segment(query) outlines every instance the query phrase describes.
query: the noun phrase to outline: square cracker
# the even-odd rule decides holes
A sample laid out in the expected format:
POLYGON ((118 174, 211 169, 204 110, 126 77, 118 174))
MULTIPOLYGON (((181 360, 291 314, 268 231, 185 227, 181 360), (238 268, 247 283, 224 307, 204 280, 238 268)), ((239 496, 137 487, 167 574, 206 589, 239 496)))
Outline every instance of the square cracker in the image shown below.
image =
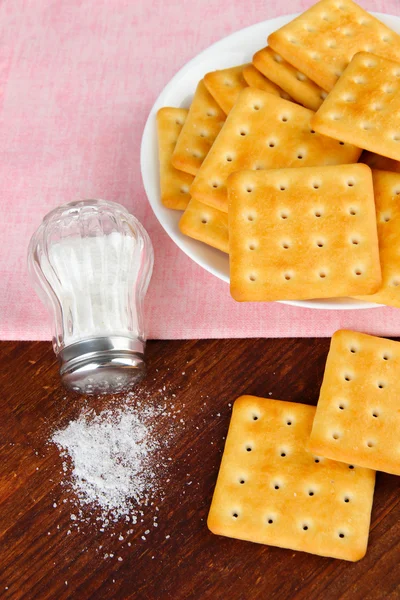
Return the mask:
POLYGON ((379 245, 380 259, 382 274, 382 284, 376 293, 372 295, 359 297, 364 300, 380 303, 400 308, 400 173, 373 170, 373 178, 379 245))
POLYGON ((340 330, 335 333, 332 338, 319 399, 308 447, 311 451, 328 458, 398 475, 400 475, 400 380, 398 375, 400 367, 400 343, 352 331, 340 330))
POLYGON ((315 133, 310 124, 313 112, 303 107, 258 89, 249 87, 242 91, 214 144, 202 165, 191 187, 191 195, 196 199, 226 212, 227 206, 226 180, 231 173, 244 169, 274 169, 286 167, 308 166, 332 164, 343 164, 357 161, 362 150, 355 147, 315 133))
POLYGON ((363 52, 357 54, 346 69, 335 87, 311 120, 312 126, 321 133, 354 144, 381 155, 400 160, 400 65, 369 53, 363 52))
POLYGON ((327 91, 331 90, 343 71, 356 53, 365 50, 390 59, 400 61, 400 36, 382 23, 351 0, 321 0, 301 15, 269 36, 268 43, 275 51, 321 87, 327 91))
POLYGON ((172 157, 172 164, 178 169, 196 175, 203 161, 220 130, 225 120, 225 114, 206 88, 202 79, 198 85, 195 93, 184 125, 180 134, 174 151, 172 157))
POLYGON ((328 94, 306 76, 286 61, 278 54, 268 47, 266 47, 256 53, 253 57, 253 63, 259 71, 287 92, 295 101, 312 110, 316 111, 328 94))
POLYGON ((400 162, 368 151, 364 151, 360 158, 360 162, 368 165, 371 169, 375 169, 400 173, 400 162))
POLYGON ((292 100, 290 96, 282 89, 277 85, 271 81, 265 76, 253 65, 249 64, 243 68, 243 76, 249 86, 257 88, 273 94, 287 100, 292 100))
POLYGON ((171 209, 184 210, 187 206, 190 199, 189 190, 191 184, 193 180, 193 176, 178 170, 171 164, 171 159, 177 140, 187 116, 188 111, 184 109, 168 107, 164 107, 159 110, 157 114, 158 148, 159 153, 160 185, 161 200, 164 206, 171 209))
POLYGON ((313 406, 243 395, 235 402, 215 490, 208 518, 208 527, 215 534, 352 561, 360 560, 366 552, 375 479, 375 472, 368 469, 350 469, 348 465, 315 456, 306 451, 305 445, 310 433, 315 410, 313 406))
POLYGON ((228 114, 235 103, 239 94, 247 85, 247 84, 243 76, 243 68, 245 65, 228 68, 207 73, 204 77, 204 83, 207 89, 225 113, 228 114))
POLYGON ((365 165, 355 164, 338 166, 264 171, 244 171, 233 174, 228 181, 229 213, 230 290, 234 299, 240 301, 264 301, 336 297, 376 292, 381 283, 381 278, 371 170, 365 165))
POLYGON ((187 207, 180 220, 179 225, 181 232, 188 236, 207 244, 228 254, 228 215, 212 207, 206 205, 193 199, 192 198, 187 207))

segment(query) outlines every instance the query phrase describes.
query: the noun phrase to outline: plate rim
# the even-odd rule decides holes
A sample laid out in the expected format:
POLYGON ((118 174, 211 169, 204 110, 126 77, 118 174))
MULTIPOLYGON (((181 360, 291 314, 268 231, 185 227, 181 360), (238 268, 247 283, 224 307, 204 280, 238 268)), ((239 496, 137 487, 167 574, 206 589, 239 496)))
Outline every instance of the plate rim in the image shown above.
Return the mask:
MULTIPOLYGON (((146 170, 145 166, 151 135, 151 130, 157 110, 163 106, 163 99, 174 86, 179 79, 195 65, 201 62, 204 55, 238 34, 252 29, 284 19, 292 20, 302 13, 290 13, 262 21, 237 30, 218 40, 202 50, 183 65, 166 84, 158 95, 149 112, 142 134, 140 152, 140 166, 142 181, 147 199, 157 220, 170 238, 178 247, 185 254, 199 266, 222 281, 229 283, 229 278, 223 276, 211 265, 204 263, 191 248, 187 247, 180 238, 160 216, 157 211, 156 202, 154 202, 147 178, 144 174, 146 170)), ((339 298, 322 299, 296 300, 282 300, 277 302, 283 304, 316 310, 357 310, 379 308, 385 305, 357 300, 350 298, 345 300, 353 300, 352 304, 339 303, 339 298)), ((400 22, 399 16, 373 11, 367 11, 378 19, 390 17, 400 22)), ((159 206, 163 208, 159 199, 158 197, 159 206)))

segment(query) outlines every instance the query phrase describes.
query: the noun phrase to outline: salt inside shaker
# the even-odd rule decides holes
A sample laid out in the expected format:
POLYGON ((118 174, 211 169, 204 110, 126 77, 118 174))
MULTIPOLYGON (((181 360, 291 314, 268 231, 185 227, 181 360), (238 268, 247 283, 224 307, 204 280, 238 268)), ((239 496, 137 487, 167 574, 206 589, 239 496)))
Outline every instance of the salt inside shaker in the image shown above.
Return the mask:
POLYGON ((45 216, 42 223, 32 237, 28 252, 28 269, 34 286, 39 296, 52 313, 54 318, 53 347, 60 363, 60 376, 67 387, 84 394, 116 393, 129 390, 145 373, 144 351, 145 347, 145 335, 143 313, 143 302, 151 276, 153 265, 153 249, 147 233, 141 224, 122 205, 102 200, 84 200, 60 206, 45 216))

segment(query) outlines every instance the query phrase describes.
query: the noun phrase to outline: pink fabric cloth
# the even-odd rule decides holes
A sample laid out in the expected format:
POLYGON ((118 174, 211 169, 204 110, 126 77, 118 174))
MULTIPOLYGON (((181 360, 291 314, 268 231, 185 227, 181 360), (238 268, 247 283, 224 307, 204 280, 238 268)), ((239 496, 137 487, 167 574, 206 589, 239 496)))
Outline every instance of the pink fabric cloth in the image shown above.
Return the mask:
MULTIPOLYGON (((142 186, 139 161, 140 141, 147 114, 160 91, 179 68, 192 57, 215 41, 243 27, 280 15, 304 10, 312 4, 311 0, 253 0, 249 2, 238 0, 13 0, 0 5, 0 37, 2 44, 0 69, 0 339, 49 339, 51 334, 50 319, 29 284, 26 271, 26 252, 29 239, 44 214, 59 204, 82 198, 99 197, 121 202, 140 219, 148 231, 155 247, 155 269, 147 300, 147 313, 150 338, 329 336, 336 328, 347 327, 379 334, 400 335, 400 310, 386 308, 356 311, 318 311, 275 304, 237 304, 230 298, 227 285, 203 270, 182 253, 166 235, 152 213, 142 186)), ((366 9, 400 15, 400 3, 396 0, 360 0, 366 9)))

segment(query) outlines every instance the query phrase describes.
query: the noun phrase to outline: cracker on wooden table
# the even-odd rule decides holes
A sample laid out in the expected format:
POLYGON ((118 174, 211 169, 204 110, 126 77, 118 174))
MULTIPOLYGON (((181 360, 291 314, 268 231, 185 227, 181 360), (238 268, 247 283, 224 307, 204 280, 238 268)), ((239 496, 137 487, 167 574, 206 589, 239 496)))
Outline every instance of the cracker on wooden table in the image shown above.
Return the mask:
POLYGON ((235 173, 228 179, 229 214, 230 289, 232 297, 239 301, 262 301, 338 297, 360 294, 360 289, 377 291, 381 283, 381 278, 371 170, 366 165, 353 164, 339 166, 261 171, 244 171, 235 173))
POLYGON ((364 300, 380 303, 400 308, 400 173, 373 170, 373 180, 376 210, 381 269, 382 273, 382 284, 376 293, 372 295, 359 297, 364 300))
POLYGON ((361 150, 355 147, 318 134, 312 129, 310 122, 313 112, 303 107, 258 89, 249 87, 243 90, 191 186, 191 194, 195 199, 227 212, 226 178, 233 172, 244 169, 277 169, 275 168, 350 163, 358 160, 361 150))
POLYGON ((228 114, 235 103, 239 94, 247 85, 247 84, 243 76, 243 68, 245 65, 228 68, 207 73, 204 77, 204 83, 207 89, 225 113, 228 114))
POLYGON ((188 236, 207 244, 228 254, 228 215, 225 213, 195 200, 191 199, 187 207, 180 220, 179 225, 181 232, 188 236))
POLYGON ((340 330, 335 333, 332 338, 316 413, 308 446, 310 451, 329 458, 376 470, 400 475, 400 413, 399 409, 400 383, 399 373, 400 365, 400 343, 352 331, 340 330))
POLYGON ((310 433, 315 410, 313 406, 243 395, 234 404, 231 421, 208 519, 208 527, 214 534, 352 561, 360 560, 366 552, 375 479, 375 472, 368 469, 352 469, 346 464, 321 458, 306 451, 305 445, 310 433))
POLYGON ((400 36, 382 23, 351 0, 321 0, 301 15, 269 36, 268 43, 275 51, 321 87, 327 91, 331 90, 356 52, 368 51, 387 58, 400 61, 400 36))
POLYGON ((338 82, 323 104, 311 120, 312 126, 321 133, 354 144, 381 155, 400 160, 400 64, 385 59, 366 52, 356 54, 338 82))
POLYGON ((282 89, 277 85, 271 81, 266 77, 253 65, 249 64, 243 68, 243 76, 249 86, 257 88, 273 94, 287 100, 292 100, 292 98, 282 89))
POLYGON ((171 163, 171 159, 177 140, 187 116, 188 110, 170 107, 164 107, 159 110, 157 114, 158 145, 160 176, 160 193, 162 203, 168 208, 180 210, 184 210, 187 206, 190 199, 189 190, 191 184, 193 180, 193 176, 187 173, 177 170, 171 163))
POLYGON ((196 175, 203 161, 220 130, 226 118, 225 114, 206 88, 202 79, 198 85, 184 125, 180 134, 174 151, 172 157, 172 164, 178 169, 196 175))
POLYGON ((361 156, 359 160, 361 162, 368 165, 371 169, 375 169, 400 173, 400 162, 368 151, 364 151, 361 156))
POLYGON ((328 94, 305 75, 290 64, 270 48, 266 47, 256 53, 253 57, 253 63, 258 70, 264 75, 287 92, 295 101, 312 110, 317 110, 328 94))

